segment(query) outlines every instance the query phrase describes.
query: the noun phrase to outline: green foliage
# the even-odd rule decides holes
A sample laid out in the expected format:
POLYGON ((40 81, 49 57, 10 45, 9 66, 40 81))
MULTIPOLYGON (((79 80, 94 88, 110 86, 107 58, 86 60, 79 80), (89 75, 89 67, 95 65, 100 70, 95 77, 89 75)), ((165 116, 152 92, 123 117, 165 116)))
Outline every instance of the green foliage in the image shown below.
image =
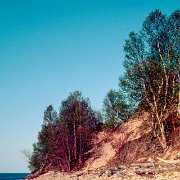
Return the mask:
POLYGON ((103 114, 105 122, 105 125, 109 127, 115 126, 117 125, 124 120, 129 116, 129 107, 125 102, 123 98, 122 94, 119 93, 114 90, 110 90, 107 94, 104 100, 103 105, 103 114))
POLYGON ((178 93, 179 65, 179 56, 180 52, 179 39, 180 21, 179 14, 179 10, 173 12, 169 18, 163 15, 161 11, 155 10, 149 14, 143 23, 142 28, 139 33, 130 32, 128 38, 125 42, 124 49, 125 55, 124 64, 125 71, 124 75, 119 78, 119 88, 118 92, 112 90, 108 92, 104 100, 103 111, 105 122, 108 126, 114 126, 126 118, 136 110, 139 105, 149 108, 157 106, 156 114, 166 114, 165 112, 173 99, 174 95, 178 93))
POLYGON ((161 47, 161 51, 164 53, 168 51, 166 49, 168 46, 169 42, 169 38, 168 34, 169 28, 168 29, 167 19, 165 15, 163 15, 161 11, 157 10, 155 10, 149 14, 143 23, 143 24, 141 32, 143 37, 143 41, 145 42, 148 53, 148 57, 158 62, 160 62, 160 57, 157 44, 159 43, 161 47))
MULTIPOLYGON (((132 103, 132 106, 137 107, 139 103, 143 101, 145 97, 144 93, 142 91, 143 87, 142 80, 142 70, 144 76, 148 77, 152 83, 156 82, 160 82, 164 76, 159 73, 165 67, 167 71, 177 75, 179 70, 179 33, 179 11, 176 11, 168 18, 164 15, 157 9, 149 14, 143 23, 142 30, 138 33, 131 32, 128 39, 125 42, 124 48, 125 54, 124 66, 125 68, 125 74, 119 78, 119 86, 122 91, 127 98, 126 99, 132 103), (164 62, 162 62, 162 57, 163 59, 164 62), (154 82, 152 81, 154 77, 154 82), (151 62, 154 61, 154 63, 151 62)), ((155 88, 155 83, 152 87, 155 88)), ((147 81, 146 85, 149 83, 147 81)))
POLYGON ((139 103, 143 104, 149 107, 154 120, 152 120, 154 125, 154 130, 158 132, 157 136, 161 145, 165 149, 167 145, 166 141, 165 132, 164 122, 167 117, 169 107, 172 103, 176 97, 178 91, 179 75, 179 27, 180 21, 179 15, 179 11, 176 11, 168 18, 164 15, 157 9, 149 14, 143 23, 142 30, 138 33, 131 32, 128 39, 125 42, 124 50, 125 52, 125 58, 124 62, 125 72, 124 76, 120 77, 120 84, 119 82, 120 89, 124 94, 126 96, 126 100, 131 102, 131 105, 135 107, 134 110, 138 107, 139 103))
POLYGON ((142 101, 143 98, 141 92, 142 84, 140 80, 140 74, 136 71, 134 69, 134 65, 139 63, 142 59, 146 58, 145 44, 143 40, 141 35, 137 33, 133 32, 132 32, 130 33, 129 34, 129 40, 128 38, 125 42, 124 48, 125 56, 124 64, 125 71, 124 75, 119 78, 119 83, 120 91, 123 92, 123 96, 124 96, 126 100, 126 104, 128 101, 129 105, 130 103, 131 111, 136 108, 138 104, 142 101))

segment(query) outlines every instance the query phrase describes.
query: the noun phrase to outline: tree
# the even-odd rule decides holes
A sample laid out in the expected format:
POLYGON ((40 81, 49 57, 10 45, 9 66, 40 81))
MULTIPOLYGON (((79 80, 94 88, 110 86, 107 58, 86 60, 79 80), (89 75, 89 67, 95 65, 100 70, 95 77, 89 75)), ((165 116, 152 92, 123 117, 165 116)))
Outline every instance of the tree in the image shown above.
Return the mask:
POLYGON ((69 171, 76 167, 79 165, 81 166, 84 160, 84 154, 90 149, 92 133, 96 128, 98 121, 96 120, 99 115, 96 118, 95 114, 90 105, 89 99, 83 97, 81 92, 75 91, 68 96, 66 100, 62 101, 60 108, 59 117, 58 117, 56 112, 50 104, 44 112, 44 118, 42 128, 38 135, 38 141, 33 146, 33 152, 30 159, 29 164, 32 170, 52 168, 56 167, 63 171, 69 171))
POLYGON ((77 163, 81 165, 83 160, 83 155, 89 148, 91 135, 93 131, 96 126, 96 120, 95 115, 90 105, 90 103, 88 99, 87 98, 83 98, 82 93, 78 91, 75 91, 69 95, 67 99, 62 102, 60 109, 60 118, 62 125, 63 133, 64 137, 63 137, 66 149, 67 149, 67 157, 68 169, 71 170, 74 166, 77 163))
POLYGON ((36 170, 48 165, 48 164, 52 163, 52 160, 51 155, 52 151, 53 143, 56 137, 55 136, 54 127, 58 120, 58 117, 56 112, 53 108, 52 105, 49 105, 44 112, 44 119, 41 131, 38 134, 38 139, 37 143, 33 144, 33 152, 29 162, 30 166, 29 166, 31 170, 36 170))
POLYGON ((168 18, 164 15, 158 10, 155 10, 148 15, 143 24, 142 30, 138 33, 131 32, 128 39, 125 42, 124 50, 125 52, 125 59, 124 63, 125 71, 125 75, 122 77, 120 77, 120 88, 127 97, 127 101, 130 101, 137 107, 140 102, 149 107, 152 115, 152 124, 155 132, 163 149, 167 149, 167 144, 165 132, 164 121, 166 120, 168 113, 168 109, 170 105, 177 96, 178 89, 179 73, 179 42, 178 44, 179 20, 178 11, 176 11, 168 18))
POLYGON ((129 114, 128 109, 129 111, 129 106, 128 106, 123 99, 123 95, 118 92, 114 90, 110 90, 107 94, 104 100, 103 105, 103 115, 105 120, 105 124, 110 127, 118 125, 121 122, 127 118, 129 114))
MULTIPOLYGON (((177 74, 176 74, 169 69, 169 68, 164 66, 163 68, 156 62, 152 60, 148 60, 150 61, 143 61, 137 65, 136 66, 137 71, 142 74, 141 75, 142 89, 142 94, 144 98, 144 100, 149 107, 150 111, 152 115, 152 126, 157 137, 163 149, 167 149, 167 142, 165 132, 164 122, 167 118, 169 113, 168 110, 176 97, 177 97, 177 90, 175 80, 177 78, 177 74)), ((162 64, 164 64, 163 61, 162 64)))

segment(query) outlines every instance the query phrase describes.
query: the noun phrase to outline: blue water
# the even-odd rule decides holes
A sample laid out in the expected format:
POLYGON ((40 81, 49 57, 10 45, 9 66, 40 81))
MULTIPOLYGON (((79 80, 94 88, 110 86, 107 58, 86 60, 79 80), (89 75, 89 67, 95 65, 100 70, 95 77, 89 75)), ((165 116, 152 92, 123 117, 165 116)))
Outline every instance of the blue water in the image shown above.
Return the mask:
POLYGON ((26 178, 29 173, 0 173, 0 180, 21 180, 25 178, 25 176, 26 178))

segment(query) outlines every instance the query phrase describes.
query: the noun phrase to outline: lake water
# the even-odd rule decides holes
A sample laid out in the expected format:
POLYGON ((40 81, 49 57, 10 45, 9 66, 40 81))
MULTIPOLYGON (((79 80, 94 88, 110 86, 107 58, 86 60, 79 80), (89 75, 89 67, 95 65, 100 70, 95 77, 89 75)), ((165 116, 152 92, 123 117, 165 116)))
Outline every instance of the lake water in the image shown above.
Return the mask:
POLYGON ((25 178, 29 173, 0 173, 0 180, 21 180, 25 178))

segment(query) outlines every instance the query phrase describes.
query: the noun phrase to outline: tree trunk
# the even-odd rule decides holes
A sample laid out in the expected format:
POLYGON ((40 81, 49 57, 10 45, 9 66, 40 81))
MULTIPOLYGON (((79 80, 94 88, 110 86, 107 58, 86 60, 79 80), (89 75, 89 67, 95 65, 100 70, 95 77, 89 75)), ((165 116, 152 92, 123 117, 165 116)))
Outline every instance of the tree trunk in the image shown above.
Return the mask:
POLYGON ((76 123, 74 119, 74 158, 76 161, 77 157, 77 136, 76 127, 76 123))
POLYGON ((160 126, 161 137, 162 141, 161 139, 161 145, 164 151, 167 147, 167 142, 165 134, 164 126, 162 122, 160 126))
POLYGON ((66 132, 67 130, 66 134, 66 138, 65 136, 66 142, 67 146, 66 144, 67 148, 67 150, 68 156, 67 154, 68 158, 68 162, 67 163, 68 167, 68 171, 72 170, 71 169, 71 152, 70 145, 69 138, 68 134, 69 136, 68 131, 68 126, 66 122, 66 132))
POLYGON ((165 134, 164 125, 162 121, 161 122, 160 118, 157 118, 158 120, 159 127, 160 133, 157 132, 157 136, 160 144, 163 150, 166 150, 167 148, 167 140, 165 134))
POLYGON ((82 130, 81 128, 82 128, 80 124, 80 130, 79 135, 80 133, 79 142, 79 164, 81 164, 82 160, 82 156, 81 158, 82 154, 82 132, 81 134, 82 130))

